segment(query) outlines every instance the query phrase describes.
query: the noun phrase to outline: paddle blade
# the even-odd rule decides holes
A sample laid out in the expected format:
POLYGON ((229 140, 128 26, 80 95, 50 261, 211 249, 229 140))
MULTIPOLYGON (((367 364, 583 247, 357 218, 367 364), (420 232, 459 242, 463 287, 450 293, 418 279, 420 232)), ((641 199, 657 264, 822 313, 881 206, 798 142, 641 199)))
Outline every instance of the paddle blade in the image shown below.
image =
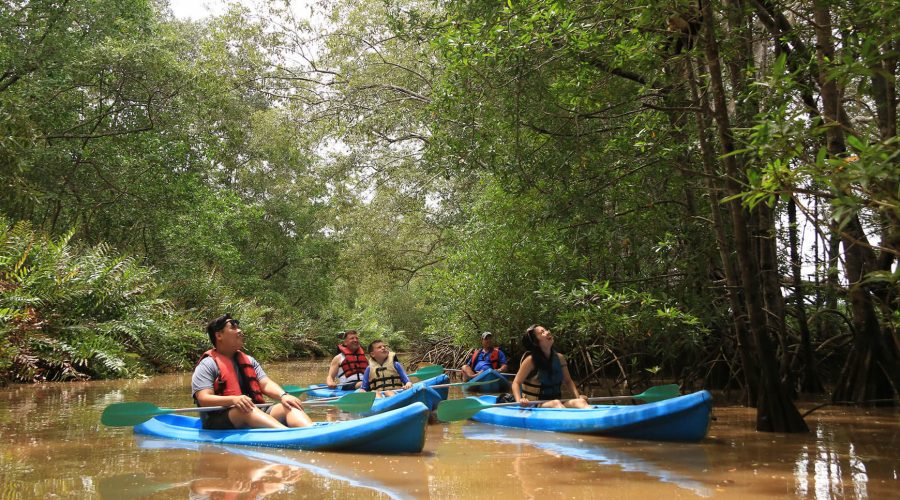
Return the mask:
POLYGON ((157 415, 168 413, 168 410, 162 409, 150 403, 144 402, 124 402, 111 404, 105 408, 101 416, 101 423, 107 426, 133 426, 144 422, 157 415))
POLYGON ((464 399, 448 400, 440 402, 437 409, 437 415, 439 420, 449 422, 468 419, 480 411, 484 409, 492 407, 494 405, 486 404, 474 398, 462 398, 464 399))
POLYGON ((303 403, 310 406, 335 406, 346 412, 353 413, 363 413, 371 410, 372 405, 376 397, 376 392, 353 392, 332 401, 316 401, 313 403, 303 403))
POLYGON ((441 375, 444 371, 443 366, 439 365, 430 365, 419 369, 415 372, 407 375, 410 377, 415 377, 421 380, 426 380, 441 375))
POLYGON ((318 388, 313 386, 302 388, 298 386, 286 385, 281 388, 288 393, 294 395, 302 394, 311 390, 318 388))
POLYGON ((667 385, 655 386, 638 395, 633 396, 634 399, 639 399, 649 403, 665 400, 681 396, 679 386, 676 384, 669 384, 667 385))

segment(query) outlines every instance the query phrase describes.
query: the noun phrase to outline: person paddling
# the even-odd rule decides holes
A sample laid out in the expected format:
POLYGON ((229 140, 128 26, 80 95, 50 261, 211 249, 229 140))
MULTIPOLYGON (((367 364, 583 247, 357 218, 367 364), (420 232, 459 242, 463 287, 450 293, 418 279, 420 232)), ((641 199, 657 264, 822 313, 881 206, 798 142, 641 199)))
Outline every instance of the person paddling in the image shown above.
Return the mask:
POLYGON ((358 332, 354 330, 348 330, 342 333, 342 342, 338 345, 339 353, 331 361, 325 385, 333 389, 339 386, 346 390, 353 390, 360 387, 363 374, 368 365, 368 360, 365 352, 360 345, 358 332))
POLYGON ((243 352, 244 334, 239 325, 239 321, 226 314, 211 321, 206 329, 213 347, 202 355, 192 374, 192 387, 193 397, 197 406, 227 406, 231 407, 220 411, 200 413, 203 429, 218 429, 307 427, 313 423, 303 410, 299 399, 284 391, 281 386, 269 378, 255 359, 243 352), (264 395, 280 401, 264 410, 254 405, 264 402, 264 395))
POLYGON ((524 355, 518 371, 512 384, 513 396, 518 403, 527 404, 530 396, 535 400, 550 400, 540 405, 546 408, 590 408, 585 396, 580 394, 570 375, 565 357, 553 348, 554 339, 550 331, 539 325, 531 325, 522 337, 522 344, 528 352, 524 355), (563 385, 573 393, 575 398, 564 403, 560 401, 563 385))
POLYGON ((479 373, 492 368, 504 373, 507 369, 507 358, 503 351, 493 345, 493 336, 491 332, 486 331, 481 334, 482 344, 481 349, 474 350, 467 363, 461 367, 463 381, 468 381, 473 378, 479 373))
POLYGON ((412 387, 412 383, 405 372, 400 362, 396 360, 396 355, 388 349, 387 345, 381 340, 374 340, 368 348, 370 358, 369 364, 364 373, 360 389, 364 391, 380 391, 379 396, 389 397, 396 394, 392 389, 408 389, 412 387))

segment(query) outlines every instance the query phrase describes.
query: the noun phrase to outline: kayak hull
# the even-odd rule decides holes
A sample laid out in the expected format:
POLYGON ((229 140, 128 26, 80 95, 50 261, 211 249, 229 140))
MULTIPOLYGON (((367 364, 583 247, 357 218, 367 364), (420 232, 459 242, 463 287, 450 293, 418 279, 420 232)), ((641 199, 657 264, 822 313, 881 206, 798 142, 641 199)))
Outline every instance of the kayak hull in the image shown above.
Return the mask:
POLYGON ((506 392, 510 390, 511 385, 508 379, 495 369, 489 369, 481 372, 468 381, 471 382, 493 381, 491 383, 467 387, 465 391, 490 393, 501 392, 506 392))
MULTIPOLYGON (((316 388, 306 392, 308 398, 325 398, 340 397, 355 391, 353 390, 346 390, 339 388, 330 388, 323 384, 317 384, 309 386, 316 388)), ((445 374, 440 375, 414 384, 414 386, 423 385, 429 386, 433 385, 449 383, 449 377, 445 374)), ((443 389, 437 389, 438 393, 442 393, 445 400, 449 391, 445 388, 443 389)))
POLYGON ((373 404, 370 412, 364 413, 364 415, 372 415, 404 407, 417 402, 424 404, 430 410, 434 411, 439 403, 443 400, 447 399, 449 392, 448 388, 432 389, 432 385, 444 384, 449 382, 449 378, 445 373, 437 377, 413 384, 412 389, 400 391, 393 396, 382 398, 377 398, 373 404))
POLYGON ((414 404, 398 409, 362 419, 333 422, 322 422, 306 428, 272 429, 203 430, 199 418, 173 414, 160 415, 134 427, 136 434, 172 439, 228 445, 242 445, 322 451, 334 451, 380 453, 419 453, 424 447, 425 431, 430 411, 424 404, 414 404))
POLYGON ((322 384, 315 384, 308 387, 316 387, 316 388, 306 392, 307 396, 310 398, 327 398, 340 397, 355 391, 351 390, 346 390, 339 388, 330 388, 326 385, 322 384))
MULTIPOLYGON (((497 407, 481 410, 471 418, 476 421, 503 426, 558 432, 599 435, 638 439, 666 441, 699 441, 705 437, 708 430, 712 405, 712 398, 708 390, 643 405, 610 405, 594 406, 590 409, 523 408, 517 406, 497 407)), ((480 396, 479 400, 486 404, 496 404, 496 396, 480 396)))

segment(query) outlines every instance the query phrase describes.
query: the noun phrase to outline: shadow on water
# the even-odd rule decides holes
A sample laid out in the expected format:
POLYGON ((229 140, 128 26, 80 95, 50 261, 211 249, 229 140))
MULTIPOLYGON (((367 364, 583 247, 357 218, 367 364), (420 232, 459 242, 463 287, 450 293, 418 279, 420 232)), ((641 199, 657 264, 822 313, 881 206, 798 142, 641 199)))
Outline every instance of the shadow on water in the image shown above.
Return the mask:
POLYGON ((409 498, 402 493, 390 489, 387 485, 365 477, 352 468, 339 466, 339 460, 330 460, 323 454, 304 452, 289 456, 290 450, 261 450, 257 448, 239 447, 135 436, 135 441, 140 449, 170 453, 172 449, 190 452, 185 458, 177 462, 181 473, 191 471, 192 478, 188 480, 166 482, 139 474, 123 474, 99 479, 99 491, 102 499, 142 498, 162 491, 187 487, 192 498, 209 498, 218 493, 234 494, 249 498, 262 498, 276 493, 307 492, 339 489, 337 482, 347 487, 368 489, 394 499, 409 498))
POLYGON ((534 447, 554 455, 559 455, 618 467, 625 472, 639 472, 690 491, 701 497, 712 497, 714 489, 690 475, 702 475, 709 467, 709 461, 705 449, 696 445, 671 443, 665 450, 669 460, 660 464, 610 446, 604 446, 599 438, 591 436, 580 436, 523 429, 507 428, 471 422, 462 427, 463 435, 468 439, 534 447), (677 469, 673 471, 673 463, 677 469))

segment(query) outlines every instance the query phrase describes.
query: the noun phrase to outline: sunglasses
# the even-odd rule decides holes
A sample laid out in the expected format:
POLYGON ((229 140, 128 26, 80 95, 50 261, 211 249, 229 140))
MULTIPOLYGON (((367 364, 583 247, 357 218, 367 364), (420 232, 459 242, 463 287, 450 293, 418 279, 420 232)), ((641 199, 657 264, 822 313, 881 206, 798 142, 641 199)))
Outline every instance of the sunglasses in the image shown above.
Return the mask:
POLYGON ((228 325, 230 324, 235 327, 239 327, 240 323, 239 320, 235 319, 231 318, 233 319, 227 319, 223 321, 222 321, 216 325, 215 331, 218 331, 224 328, 228 325))

